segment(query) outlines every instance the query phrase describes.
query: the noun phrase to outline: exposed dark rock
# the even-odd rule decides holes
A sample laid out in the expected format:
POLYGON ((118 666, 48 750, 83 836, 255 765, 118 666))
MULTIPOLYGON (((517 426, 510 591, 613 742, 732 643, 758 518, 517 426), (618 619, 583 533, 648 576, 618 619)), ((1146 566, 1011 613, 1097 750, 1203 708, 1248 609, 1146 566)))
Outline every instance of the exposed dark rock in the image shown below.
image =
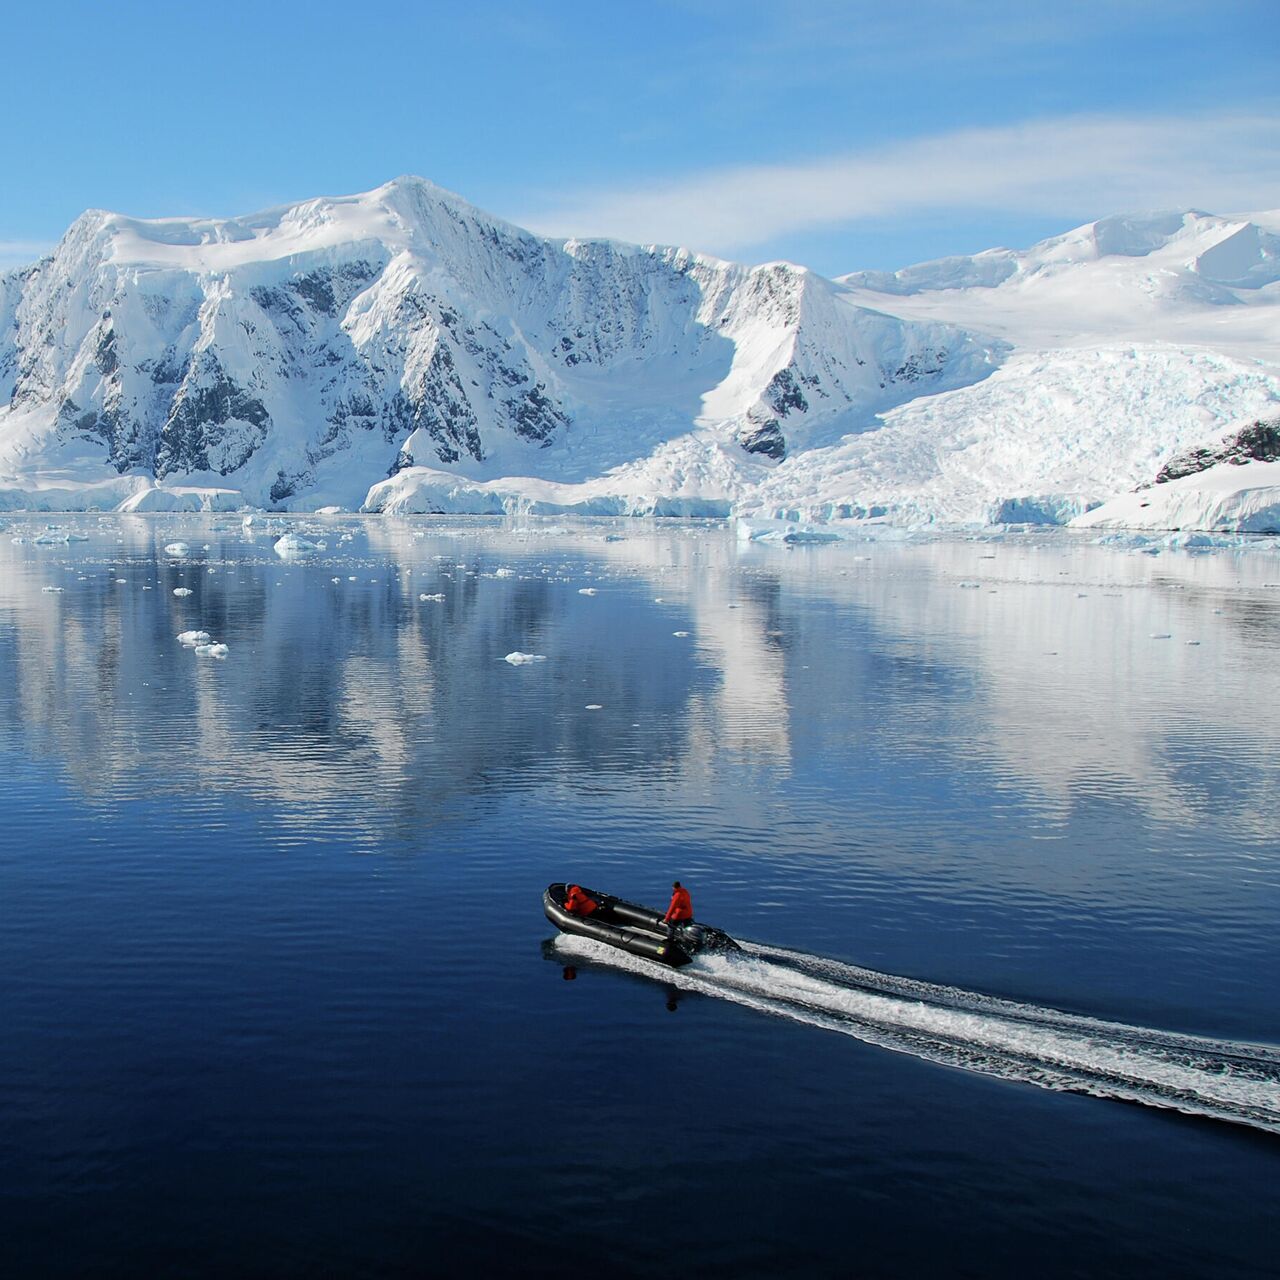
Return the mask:
POLYGON ((778 461, 784 460, 786 453, 786 442, 778 419, 771 418, 760 422, 751 421, 737 433, 736 440, 743 449, 749 453, 762 455, 778 461))
POLYGON ((443 463, 457 462, 464 451, 479 462, 485 457, 475 414, 458 377, 455 364, 447 343, 443 340, 438 342, 426 371, 406 401, 410 415, 409 430, 423 429, 436 443, 436 454, 443 463))
POLYGON ((1154 483, 1159 484, 1197 473, 1223 462, 1239 465, 1252 461, 1280 461, 1280 418, 1267 421, 1257 420, 1227 438, 1215 449, 1200 447, 1175 457, 1165 464, 1156 475, 1154 483))
POLYGON ((154 466, 157 479, 176 472, 213 470, 225 476, 249 460, 270 427, 270 416, 263 402, 245 391, 227 375, 215 357, 206 351, 194 364, 175 397, 161 433, 154 466), (254 430, 236 433, 223 429, 234 423, 244 423, 254 430), (210 448, 215 449, 218 456, 211 462, 210 448))
POLYGON ((893 381, 915 382, 943 373, 949 353, 944 349, 930 349, 926 348, 905 360, 891 375, 893 381))
POLYGON ((525 391, 521 397, 507 402, 513 427, 516 433, 527 439, 541 442, 544 448, 550 446, 555 428, 567 426, 567 418, 559 407, 547 397, 544 385, 540 383, 525 391))
POLYGON ((115 372, 119 364, 116 348, 116 333, 110 322, 110 316, 107 312, 100 330, 95 349, 95 365, 104 377, 108 377, 115 372))
POLYGON ((288 476, 282 469, 277 471, 277 476, 269 491, 269 497, 272 504, 278 505, 313 482, 313 478, 307 471, 288 476))
POLYGON ((765 390, 764 397, 778 416, 784 417, 794 410, 802 413, 808 410, 808 403, 801 391, 794 372, 789 366, 776 373, 765 390))

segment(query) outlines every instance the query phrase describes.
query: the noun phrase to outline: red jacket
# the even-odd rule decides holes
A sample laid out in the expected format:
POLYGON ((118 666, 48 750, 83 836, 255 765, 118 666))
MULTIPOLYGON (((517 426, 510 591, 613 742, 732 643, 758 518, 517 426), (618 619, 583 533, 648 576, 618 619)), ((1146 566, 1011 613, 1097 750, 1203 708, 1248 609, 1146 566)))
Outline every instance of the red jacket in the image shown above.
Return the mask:
POLYGON ((688 920, 693 919, 693 912, 690 894, 685 888, 681 887, 673 890, 671 901, 664 918, 668 922, 688 920))
POLYGON ((597 909, 598 903, 587 895, 579 885, 569 885, 564 908, 571 913, 583 916, 589 915, 597 909))

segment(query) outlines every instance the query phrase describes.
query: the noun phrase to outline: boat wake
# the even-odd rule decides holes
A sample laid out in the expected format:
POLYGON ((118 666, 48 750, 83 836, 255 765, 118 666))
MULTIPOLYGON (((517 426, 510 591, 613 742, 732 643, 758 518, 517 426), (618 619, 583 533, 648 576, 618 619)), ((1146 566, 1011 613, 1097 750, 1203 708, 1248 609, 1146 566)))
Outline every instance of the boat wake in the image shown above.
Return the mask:
POLYGON ((1096 1019, 882 973, 796 951, 743 942, 741 954, 704 954, 684 969, 674 970, 590 939, 561 935, 555 942, 560 955, 649 976, 674 987, 716 997, 933 1062, 1049 1088, 1129 1101, 1280 1133, 1280 1048, 1170 1033, 1096 1019))

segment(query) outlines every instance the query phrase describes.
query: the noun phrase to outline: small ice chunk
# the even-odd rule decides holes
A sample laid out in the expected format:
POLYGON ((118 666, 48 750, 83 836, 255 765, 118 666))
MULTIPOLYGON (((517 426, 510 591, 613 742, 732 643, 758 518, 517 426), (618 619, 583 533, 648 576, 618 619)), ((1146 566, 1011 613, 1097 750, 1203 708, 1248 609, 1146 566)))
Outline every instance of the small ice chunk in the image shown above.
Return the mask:
POLYGON ((546 661, 546 656, 541 654, 513 651, 505 656, 504 661, 512 665, 522 665, 539 662, 546 661))
POLYGON ((184 587, 177 587, 179 588, 174 588, 172 594, 177 597, 186 597, 193 594, 192 589, 184 587))
POLYGON ((1152 633, 1150 638, 1161 640, 1171 638, 1171 633, 1152 633))
POLYGON ((118 578, 114 580, 116 584, 122 584, 120 585, 126 584, 127 580, 123 578, 118 578))
POLYGON ((46 586, 42 587, 42 593, 60 593, 64 590, 62 587, 54 586, 46 586))
POLYGON ((419 601, 424 602, 433 601, 438 602, 443 601, 447 598, 444 593, 428 594, 424 593, 419 595, 419 601))
POLYGON ((178 634, 176 638, 181 644, 193 646, 210 643, 211 635, 205 630, 189 630, 178 634))
POLYGON ((958 584, 961 589, 979 589, 981 585, 979 582, 973 581, 963 581, 958 584))
POLYGON ((494 577, 499 578, 505 578, 514 576, 515 571, 509 568, 503 567, 494 571, 494 577))
POLYGON ((195 652, 198 656, 218 658, 225 658, 229 652, 228 646, 221 643, 208 643, 195 646, 195 652))
POLYGON ((182 557, 188 555, 190 551, 189 544, 179 541, 165 545, 164 550, 165 554, 175 557, 182 557))
POLYGON ((286 559, 312 554, 322 549, 320 545, 294 534, 285 534, 275 542, 274 547, 276 554, 286 559))
POLYGON ((597 589, 592 587, 578 589, 578 594, 590 596, 597 594, 597 589))
POLYGON ((672 633, 674 637, 684 638, 689 636, 690 633, 686 630, 677 630, 672 633))
POLYGON ((603 709, 602 704, 587 704, 584 709, 591 711, 597 711, 603 709))

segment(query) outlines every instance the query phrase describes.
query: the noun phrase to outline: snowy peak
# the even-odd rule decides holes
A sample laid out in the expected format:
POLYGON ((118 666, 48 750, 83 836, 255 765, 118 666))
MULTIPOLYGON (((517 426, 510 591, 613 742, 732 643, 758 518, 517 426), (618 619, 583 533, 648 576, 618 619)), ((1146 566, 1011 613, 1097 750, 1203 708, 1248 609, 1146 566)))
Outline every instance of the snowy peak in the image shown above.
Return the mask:
POLYGON ((1203 279, 1242 288, 1257 288, 1280 280, 1280 237, 1246 219, 1230 219, 1192 210, 1188 211, 1108 217, 1021 250, 995 249, 971 256, 946 258, 891 272, 856 272, 838 279, 847 286, 895 295, 910 295, 933 291, 1024 285, 1037 279, 1088 269, 1109 259, 1144 260, 1135 264, 1135 278, 1154 270, 1193 273, 1203 279))

